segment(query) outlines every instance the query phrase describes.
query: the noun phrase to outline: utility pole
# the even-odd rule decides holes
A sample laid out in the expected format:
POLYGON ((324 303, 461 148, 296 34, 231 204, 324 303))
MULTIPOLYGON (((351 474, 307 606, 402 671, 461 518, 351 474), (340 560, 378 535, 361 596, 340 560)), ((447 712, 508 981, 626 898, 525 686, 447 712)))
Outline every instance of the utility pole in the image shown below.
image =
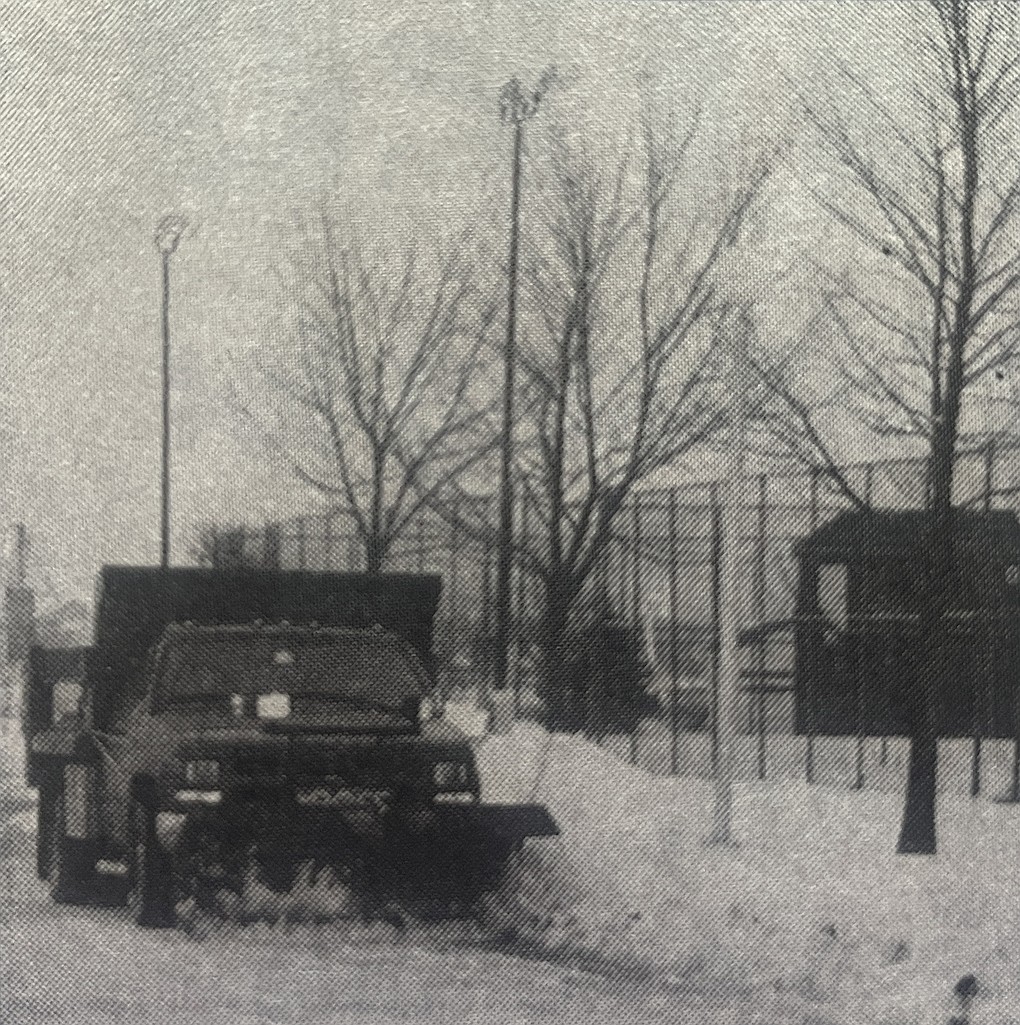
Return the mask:
POLYGON ((157 227, 154 240, 161 257, 162 277, 162 421, 160 567, 165 570, 169 565, 170 543, 170 334, 169 314, 170 294, 170 258, 176 250, 187 226, 185 220, 177 215, 170 215, 162 220, 157 227))
POLYGON ((550 69, 544 73, 536 89, 526 94, 520 79, 514 78, 505 84, 500 95, 500 116, 503 123, 512 125, 514 130, 512 165, 508 281, 508 303, 504 360, 504 381, 502 410, 499 509, 495 590, 495 648, 494 687, 496 691, 505 691, 509 681, 512 546, 513 540, 513 497, 512 476, 514 407, 520 218, 520 197, 524 124, 536 115, 542 98, 552 82, 555 72, 550 69))

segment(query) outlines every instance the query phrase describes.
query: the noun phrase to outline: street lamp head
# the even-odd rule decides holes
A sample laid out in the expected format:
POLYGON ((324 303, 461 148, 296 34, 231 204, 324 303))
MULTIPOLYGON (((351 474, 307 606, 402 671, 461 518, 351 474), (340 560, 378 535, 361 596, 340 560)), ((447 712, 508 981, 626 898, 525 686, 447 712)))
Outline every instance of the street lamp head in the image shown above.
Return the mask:
POLYGON ((184 216, 179 214, 170 214, 162 219, 156 229, 154 239, 157 249, 163 254, 167 256, 175 252, 182 237, 188 226, 188 222, 184 216))
POLYGON ((543 73, 535 89, 530 92, 526 91, 520 79, 516 77, 509 80, 503 87, 500 93, 500 118, 503 123, 517 124, 534 117, 544 96, 555 82, 557 75, 555 67, 549 67, 543 73))
POLYGON ((512 124, 523 119, 525 100, 522 84, 519 78, 515 77, 507 82, 500 91, 500 118, 502 122, 512 124))

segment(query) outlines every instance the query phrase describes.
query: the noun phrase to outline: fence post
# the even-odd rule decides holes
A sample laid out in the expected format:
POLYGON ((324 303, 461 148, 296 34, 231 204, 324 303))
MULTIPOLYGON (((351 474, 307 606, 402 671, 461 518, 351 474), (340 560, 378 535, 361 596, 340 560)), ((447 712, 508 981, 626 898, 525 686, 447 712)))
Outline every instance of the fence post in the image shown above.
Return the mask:
POLYGON ((848 618, 848 640, 850 647, 851 664, 854 676, 857 717, 857 734, 855 740, 855 773, 854 790, 862 790, 864 786, 865 727, 864 716, 865 708, 860 654, 861 646, 860 627, 854 631, 852 619, 848 618))
POLYGON ((460 535, 457 525, 460 520, 460 509, 459 502, 455 500, 453 508, 453 518, 449 525, 449 534, 447 548, 446 575, 448 586, 444 586, 447 598, 446 618, 447 626, 447 657, 455 660, 460 653, 462 623, 460 613, 461 604, 460 583, 460 535))
POLYGON ((492 678, 492 654, 491 650, 492 640, 492 577, 491 550, 487 545, 482 548, 482 607, 481 611, 482 639, 481 651, 485 664, 484 677, 486 681, 486 691, 491 686, 492 678))
POLYGON ((425 555, 424 512, 419 510, 416 517, 415 529, 416 567, 418 574, 424 573, 425 555))
MULTIPOLYGON (((755 613, 760 625, 766 618, 767 562, 766 557, 767 535, 767 479, 764 473, 758 475, 755 587, 755 613)), ((763 635, 758 646, 757 661, 758 675, 756 701, 757 731, 757 774, 759 781, 767 777, 767 733, 765 692, 766 656, 766 641, 763 635)))
POLYGON ((718 715, 721 650, 719 625, 721 616, 721 538, 718 487, 713 484, 710 493, 710 544, 712 639, 710 721, 711 725, 710 742, 710 763, 713 777, 718 770, 719 752, 718 715))
MULTIPOLYGON (((631 523, 632 527, 632 584, 631 588, 632 606, 632 623, 638 642, 643 644, 643 634, 640 629, 641 619, 641 569, 642 563, 640 549, 642 540, 641 527, 641 508, 640 495, 635 493, 633 499, 631 523)), ((638 759, 638 730, 641 723, 636 723, 630 734, 629 743, 629 763, 636 766, 638 759)))
MULTIPOLYGON (((970 792, 972 797, 980 796, 982 767, 982 738, 983 713, 987 714, 987 710, 990 704, 991 675, 994 671, 994 665, 992 644, 993 630, 990 620, 982 632, 981 642, 979 649, 981 684, 980 702, 975 696, 972 743, 970 792)), ((995 440, 989 440, 983 450, 984 484, 982 504, 985 515, 990 513, 992 508, 995 453, 995 440)))
POLYGON ((715 509, 714 524, 717 541, 717 565, 721 591, 720 614, 716 627, 720 652, 716 706, 716 731, 717 755, 714 785, 712 828, 707 842, 714 845, 730 845, 734 843, 732 835, 732 805, 735 768, 735 703, 739 689, 740 669, 738 646, 739 585, 740 575, 740 507, 737 501, 736 486, 739 480, 735 474, 727 479, 724 505, 715 509))
POLYGON ((641 562, 640 547, 642 542, 641 533, 641 512, 640 495, 635 493, 631 513, 631 542, 632 550, 631 573, 631 613, 632 625, 636 628, 640 627, 641 615, 641 562))
POLYGON ((991 718, 993 681, 998 663, 999 650, 998 643, 998 624, 992 620, 991 615, 986 613, 987 618, 981 631, 981 642, 979 649, 981 686, 979 694, 975 700, 973 728, 972 770, 971 777, 971 797, 978 797, 981 791, 983 732, 991 718))
POLYGON ((1014 692, 1012 696, 1013 706, 1013 720, 1014 734, 1012 748, 1012 765, 1010 789, 1006 801, 1010 803, 1020 803, 1020 696, 1014 692))
MULTIPOLYGON (((519 560, 515 560, 511 554, 511 572, 516 562, 517 584, 517 610, 510 615, 510 624, 514 627, 513 636, 515 640, 509 649, 516 652, 512 677, 512 697, 514 719, 519 716, 521 701, 521 668, 523 663, 524 621, 528 606, 526 588, 527 581, 524 568, 519 560)), ((530 540, 530 507, 526 499, 526 495, 522 494, 521 499, 519 536, 523 550, 527 550, 530 540)))
POLYGON ((679 770, 679 753, 677 636, 679 610, 678 587, 678 518, 676 486, 670 488, 668 502, 668 575, 670 710, 670 767, 671 775, 676 776, 679 770))
POLYGON ((307 521, 305 515, 298 518, 297 526, 298 536, 298 560, 299 568, 303 570, 307 569, 307 521))
MULTIPOLYGON (((982 765, 982 730, 983 720, 982 711, 986 714, 990 705, 991 676, 995 670, 993 642, 993 626, 989 621, 983 633, 983 643, 980 648, 982 662, 981 709, 975 699, 974 727, 972 742, 971 797, 980 796, 982 765)), ((983 510, 987 514, 991 512, 993 501, 994 469, 996 448, 994 439, 990 439, 984 448, 983 456, 984 474, 983 510)), ((1020 790, 1020 779, 1015 787, 1020 790)))
POLYGON ((325 550, 324 555, 325 568, 331 570, 336 569, 336 561, 334 547, 335 543, 334 520, 332 512, 327 512, 324 518, 324 530, 323 545, 325 550))
MULTIPOLYGON (((813 698, 809 697, 807 702, 806 715, 805 781, 809 784, 813 784, 815 780, 814 721, 814 707, 813 698)), ((809 513, 809 529, 812 533, 817 529, 819 520, 819 471, 818 467, 812 467, 810 472, 809 513)))
POLYGON ((983 511, 988 514, 991 510, 993 503, 993 491, 996 448, 994 438, 985 445, 983 454, 984 470, 983 511))

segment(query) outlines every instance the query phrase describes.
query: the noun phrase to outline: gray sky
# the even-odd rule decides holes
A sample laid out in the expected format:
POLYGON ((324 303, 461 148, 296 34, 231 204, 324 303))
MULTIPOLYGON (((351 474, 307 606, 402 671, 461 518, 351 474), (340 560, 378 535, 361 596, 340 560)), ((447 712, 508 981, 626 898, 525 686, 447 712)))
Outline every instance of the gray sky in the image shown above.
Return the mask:
MULTIPOLYGON (((171 207, 188 211, 196 226, 174 259, 174 528, 178 558, 194 521, 219 518, 257 521, 274 513, 314 509, 315 498, 283 480, 252 439, 238 432, 223 399, 228 355, 277 338, 271 270, 294 213, 308 212, 327 194, 362 228, 399 245, 409 225, 426 234, 439 225, 476 224, 498 229, 505 214, 509 138, 495 117, 499 86, 514 73, 532 81, 547 64, 559 65, 571 82, 567 103, 584 101, 591 130, 619 139, 642 101, 658 111, 683 110, 699 95, 705 104, 707 136, 729 153, 735 138, 763 139, 789 130, 785 74, 809 87, 837 51, 873 73, 902 64, 902 4, 769 1, 658 3, 653 0, 432 0, 428 3, 386 0, 194 0, 5 0, 0 17, 2 67, 0 329, 3 357, 0 451, 5 466, 2 522, 28 522, 40 574, 63 592, 88 593, 95 570, 103 561, 150 562, 158 556, 159 276, 152 227, 171 207)), ((825 226, 793 186, 785 196, 789 237, 809 245, 825 226)))

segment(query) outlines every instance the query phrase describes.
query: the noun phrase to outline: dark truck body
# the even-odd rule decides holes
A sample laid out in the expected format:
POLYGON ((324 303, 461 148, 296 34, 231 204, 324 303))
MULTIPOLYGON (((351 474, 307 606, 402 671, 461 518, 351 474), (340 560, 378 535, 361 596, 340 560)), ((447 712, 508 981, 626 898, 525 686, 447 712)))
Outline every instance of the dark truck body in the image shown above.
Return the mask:
POLYGON ((297 820, 313 817, 320 848, 366 837, 405 848, 414 836, 453 835, 466 844, 480 837, 503 852, 531 835, 557 832, 547 812, 538 806, 483 806, 472 745, 452 724, 421 712, 437 688, 431 630, 442 587, 438 576, 270 571, 105 567, 100 578, 94 646, 80 653, 34 651, 26 717, 30 781, 39 786, 39 869, 60 901, 110 900, 145 888, 138 919, 145 924, 167 924, 173 917, 167 879, 184 836, 239 849, 271 834, 283 849, 308 827, 297 820), (80 714, 53 721, 53 696, 62 672, 70 669, 83 673, 80 714))

